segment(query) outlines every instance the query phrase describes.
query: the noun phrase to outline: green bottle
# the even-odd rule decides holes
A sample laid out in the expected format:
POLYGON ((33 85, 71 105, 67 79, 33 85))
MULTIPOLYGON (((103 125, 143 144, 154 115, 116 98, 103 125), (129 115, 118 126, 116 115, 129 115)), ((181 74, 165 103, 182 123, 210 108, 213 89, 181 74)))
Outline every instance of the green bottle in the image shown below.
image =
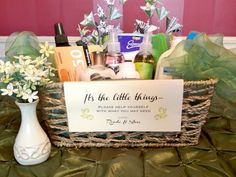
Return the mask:
POLYGON ((152 53, 154 57, 155 63, 154 69, 155 67, 156 69, 156 65, 160 56, 166 51, 169 49, 169 46, 168 46, 166 34, 162 33, 159 33, 152 36, 152 53))
POLYGON ((153 56, 152 53, 151 35, 153 35, 150 33, 145 33, 143 41, 140 46, 140 50, 138 54, 135 57, 134 62, 136 71, 139 73, 140 77, 140 79, 149 80, 153 78, 154 72, 154 65, 155 61, 153 56))

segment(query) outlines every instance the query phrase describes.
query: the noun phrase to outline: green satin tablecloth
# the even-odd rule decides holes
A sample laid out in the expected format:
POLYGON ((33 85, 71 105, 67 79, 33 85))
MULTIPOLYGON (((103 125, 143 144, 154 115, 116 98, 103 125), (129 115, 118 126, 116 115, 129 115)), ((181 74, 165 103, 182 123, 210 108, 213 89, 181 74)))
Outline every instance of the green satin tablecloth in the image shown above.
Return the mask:
POLYGON ((62 148, 52 147, 52 151, 48 160, 38 165, 30 166, 23 166, 18 164, 15 160, 13 154, 13 148, 14 140, 18 130, 20 122, 20 113, 13 101, 0 97, 0 177, 236 177, 236 119, 229 119, 221 117, 215 117, 210 114, 209 117, 211 117, 204 126, 201 135, 200 140, 198 145, 190 147, 186 147, 176 148, 172 147, 162 148, 120 148, 116 149, 112 148, 88 148, 84 149, 62 148))

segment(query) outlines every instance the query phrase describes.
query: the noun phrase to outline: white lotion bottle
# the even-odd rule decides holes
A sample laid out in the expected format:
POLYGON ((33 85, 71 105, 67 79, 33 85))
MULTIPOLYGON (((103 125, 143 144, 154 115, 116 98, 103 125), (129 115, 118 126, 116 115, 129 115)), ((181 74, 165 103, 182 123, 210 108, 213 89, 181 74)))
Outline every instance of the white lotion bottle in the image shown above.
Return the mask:
POLYGON ((118 69, 120 69, 116 76, 116 79, 140 79, 140 77, 139 73, 135 70, 135 66, 133 62, 130 60, 126 60, 125 62, 120 64, 120 68, 118 69))
POLYGON ((160 79, 161 80, 166 80, 171 79, 173 78, 171 74, 171 69, 170 64, 169 62, 165 60, 175 49, 175 47, 176 47, 178 43, 182 41, 182 39, 174 39, 173 44, 172 42, 171 48, 162 54, 158 60, 158 62, 156 66, 156 70, 154 79, 156 80, 160 79))

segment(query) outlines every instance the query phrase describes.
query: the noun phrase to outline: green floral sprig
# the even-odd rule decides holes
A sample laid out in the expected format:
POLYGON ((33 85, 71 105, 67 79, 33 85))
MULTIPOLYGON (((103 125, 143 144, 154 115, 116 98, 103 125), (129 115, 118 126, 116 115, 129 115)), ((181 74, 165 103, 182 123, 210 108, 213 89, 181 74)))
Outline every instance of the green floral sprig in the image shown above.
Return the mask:
MULTIPOLYGON (((110 23, 120 19, 122 15, 119 11, 119 9, 115 6, 115 2, 117 1, 123 5, 124 5, 127 0, 105 0, 106 4, 107 11, 102 8, 98 3, 96 12, 92 12, 84 15, 84 20, 80 22, 77 29, 80 34, 81 40, 86 43, 98 44, 102 45, 107 41, 110 30, 115 28, 119 31, 121 31, 119 25, 115 26, 110 23)), ((147 17, 147 21, 143 21, 136 18, 135 25, 135 33, 144 33, 148 31, 153 31, 160 30, 161 20, 167 22, 167 25, 165 33, 168 34, 182 30, 182 25, 178 23, 178 19, 175 17, 170 17, 169 12, 165 7, 161 1, 163 0, 144 0, 144 5, 140 6, 140 9, 145 13, 147 17), (152 18, 157 15, 157 21, 153 21, 152 18)))
POLYGON ((51 82, 51 79, 54 75, 53 70, 52 63, 48 61, 48 57, 54 53, 54 49, 51 45, 50 47, 46 41, 45 43, 39 45, 40 49, 39 51, 41 55, 35 58, 31 58, 30 56, 18 55, 20 56, 14 56, 15 60, 13 61, 6 61, 0 60, 0 88, 1 95, 7 95, 15 98, 18 102, 25 103, 30 103, 38 99, 38 88, 51 82))
POLYGON ((144 0, 145 5, 144 6, 140 6, 140 9, 145 13, 147 17, 147 21, 146 22, 136 19, 136 25, 135 23, 136 28, 136 32, 143 33, 150 31, 160 30, 160 26, 161 22, 162 21, 166 19, 167 21, 167 25, 165 33, 168 34, 179 31, 181 30, 183 26, 182 25, 178 23, 178 21, 176 17, 169 17, 169 12, 165 7, 161 1, 162 0, 144 0), (157 21, 153 22, 151 20, 154 15, 158 16, 157 17, 157 21))
MULTIPOLYGON (((122 17, 122 15, 119 10, 115 5, 116 0, 104 0, 106 3, 108 9, 108 13, 104 13, 106 12, 98 3, 97 5, 97 9, 95 13, 91 12, 87 15, 86 13, 84 16, 84 20, 79 23, 77 30, 79 31, 82 42, 89 43, 103 45, 106 41, 108 37, 109 32, 113 29, 116 28, 114 29, 120 30, 120 25, 111 25, 111 22, 118 20, 122 17)), ((117 1, 123 5, 124 4, 126 0, 118 0, 120 1, 117 1)))

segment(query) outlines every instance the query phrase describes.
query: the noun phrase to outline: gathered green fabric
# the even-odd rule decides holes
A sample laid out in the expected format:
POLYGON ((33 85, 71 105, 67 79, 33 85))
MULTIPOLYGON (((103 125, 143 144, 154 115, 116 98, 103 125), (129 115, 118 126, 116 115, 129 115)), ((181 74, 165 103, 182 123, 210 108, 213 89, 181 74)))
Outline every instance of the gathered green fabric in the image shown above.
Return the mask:
MULTIPOLYGON (((20 55, 32 57, 30 58, 33 60, 38 57, 41 56, 40 51, 40 46, 39 48, 40 42, 37 37, 33 32, 27 31, 23 31, 21 32, 15 32, 10 35, 9 36, 6 41, 5 48, 5 58, 4 60, 12 62, 18 62, 16 57, 20 56, 20 55)), ((56 64, 54 59, 54 55, 50 55, 48 58, 48 62, 50 62, 52 63, 52 67, 56 70, 56 64)), ((57 73, 58 72, 54 72, 55 75, 56 76, 50 79, 54 81, 54 82, 58 82, 59 80, 57 73)))
POLYGON ((5 52, 6 60, 15 61, 14 56, 22 55, 29 56, 33 58, 37 57, 40 55, 39 52, 39 41, 37 37, 34 33, 26 31, 22 31, 24 32, 15 32, 13 33, 7 38, 5 46, 5 52))
POLYGON ((212 101, 211 111, 227 117, 235 118, 236 100, 236 54, 227 49, 223 47, 223 36, 219 35, 213 36, 209 36, 201 32, 197 37, 192 40, 184 40, 178 44, 173 52, 169 56, 165 58, 165 62, 169 62, 174 78, 181 78, 185 80, 199 80, 216 79, 219 81, 216 85, 215 94, 212 101))
MULTIPOLYGON (((200 139, 199 144, 195 146, 184 147, 174 148, 176 147, 154 148, 83 148, 78 149, 74 148, 58 148, 53 145, 51 154, 47 161, 37 165, 29 166, 22 166, 15 161, 13 153, 13 146, 16 135, 19 129, 20 121, 20 112, 13 100, 8 97, 4 97, 0 96, 0 176, 3 177, 174 177, 236 177, 236 120, 217 116, 211 113, 207 116, 211 117, 203 128, 200 139)), ((38 109, 38 118, 41 119, 40 112, 40 106, 38 109)), ((42 126, 44 127, 44 121, 40 120, 42 126)))

